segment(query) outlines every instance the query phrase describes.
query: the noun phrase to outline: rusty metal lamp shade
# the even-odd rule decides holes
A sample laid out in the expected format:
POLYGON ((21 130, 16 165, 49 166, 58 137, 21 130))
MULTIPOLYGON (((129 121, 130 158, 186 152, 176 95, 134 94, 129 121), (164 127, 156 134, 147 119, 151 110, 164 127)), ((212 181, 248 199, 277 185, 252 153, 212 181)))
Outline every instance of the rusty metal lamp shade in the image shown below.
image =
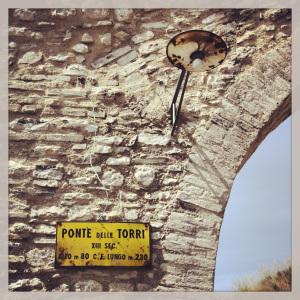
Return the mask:
POLYGON ((171 135, 174 133, 178 119, 184 95, 190 72, 203 72, 211 70, 221 64, 224 60, 227 54, 227 48, 226 44, 221 37, 211 32, 200 30, 191 30, 189 31, 183 32, 173 37, 169 42, 166 49, 166 53, 169 60, 174 66, 182 70, 179 79, 171 107, 172 124, 173 126, 171 135), (182 84, 183 83, 182 91, 178 108, 176 108, 176 103, 182 84))

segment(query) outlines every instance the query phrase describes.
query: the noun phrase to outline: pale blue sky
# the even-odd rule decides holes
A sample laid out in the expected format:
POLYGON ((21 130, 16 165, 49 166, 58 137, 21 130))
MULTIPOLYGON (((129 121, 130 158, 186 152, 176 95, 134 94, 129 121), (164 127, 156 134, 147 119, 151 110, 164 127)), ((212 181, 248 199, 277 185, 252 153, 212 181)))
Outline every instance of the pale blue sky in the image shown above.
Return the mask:
POLYGON ((236 177, 230 196, 221 230, 215 277, 215 291, 228 291, 233 290, 233 283, 247 275, 260 271, 263 266, 273 266, 276 262, 280 263, 291 257, 291 118, 289 118, 267 136, 236 177))

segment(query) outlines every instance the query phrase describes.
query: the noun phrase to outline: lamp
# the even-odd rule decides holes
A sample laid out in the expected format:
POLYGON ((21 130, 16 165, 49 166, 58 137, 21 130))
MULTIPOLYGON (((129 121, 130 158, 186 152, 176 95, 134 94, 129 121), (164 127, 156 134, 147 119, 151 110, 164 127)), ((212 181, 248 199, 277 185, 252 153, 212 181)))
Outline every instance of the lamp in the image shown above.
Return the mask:
POLYGON ((221 37, 211 32, 200 30, 192 30, 180 33, 173 37, 169 42, 166 49, 166 53, 169 60, 172 64, 181 70, 181 72, 177 85, 170 109, 171 114, 172 128, 171 135, 173 135, 177 124, 184 96, 185 91, 190 73, 193 72, 199 72, 208 71, 220 65, 224 60, 227 54, 227 46, 221 37), (182 89, 178 107, 176 107, 176 102, 182 86, 182 89))

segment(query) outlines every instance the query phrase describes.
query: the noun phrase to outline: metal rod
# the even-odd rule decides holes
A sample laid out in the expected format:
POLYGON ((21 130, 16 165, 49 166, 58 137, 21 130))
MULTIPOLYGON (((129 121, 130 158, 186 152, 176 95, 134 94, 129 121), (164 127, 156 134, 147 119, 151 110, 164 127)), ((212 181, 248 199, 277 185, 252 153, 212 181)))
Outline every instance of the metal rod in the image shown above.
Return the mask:
POLYGON ((186 72, 184 69, 182 69, 177 85, 174 96, 172 102, 170 110, 172 110, 172 106, 174 102, 175 104, 178 97, 179 92, 181 88, 182 83, 186 72))
MULTIPOLYGON (((190 73, 191 72, 187 72, 184 83, 183 88, 181 94, 180 100, 176 114, 175 120, 172 120, 172 124, 173 124, 171 135, 173 135, 174 131, 175 131, 176 127, 180 112, 184 96, 185 91, 187 84, 190 73)), ((177 95, 178 97, 178 94, 177 95)), ((176 100, 175 101, 176 103, 176 100)))

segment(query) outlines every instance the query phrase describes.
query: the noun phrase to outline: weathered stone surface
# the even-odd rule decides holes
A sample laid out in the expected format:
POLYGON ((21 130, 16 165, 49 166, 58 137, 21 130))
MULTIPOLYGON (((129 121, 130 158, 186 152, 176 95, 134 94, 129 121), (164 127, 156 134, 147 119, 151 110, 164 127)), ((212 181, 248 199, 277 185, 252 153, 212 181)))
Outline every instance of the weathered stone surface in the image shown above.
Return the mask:
POLYGON ((88 53, 89 49, 88 51, 88 46, 82 43, 77 43, 79 44, 74 45, 72 48, 73 51, 77 53, 84 54, 84 53, 88 53))
POLYGON ((48 179, 50 180, 35 180, 34 179, 33 184, 41 187, 46 187, 55 188, 59 186, 59 184, 57 180, 52 180, 48 179))
POLYGON ((78 291, 85 292, 98 292, 103 290, 102 284, 94 280, 84 280, 86 281, 81 281, 77 282, 74 286, 76 292, 80 292, 78 291))
POLYGON ((69 183, 72 185, 90 185, 92 183, 93 179, 92 177, 77 177, 79 178, 74 178, 69 180, 69 183))
POLYGON ((93 37, 89 34, 88 33, 84 33, 82 36, 81 41, 83 43, 88 43, 86 44, 93 43, 94 41, 93 37))
POLYGON ((37 170, 33 172, 33 176, 40 179, 59 180, 61 180, 63 176, 63 172, 59 171, 60 170, 51 169, 48 169, 44 170, 37 170))
POLYGON ((85 150, 87 146, 87 144, 76 144, 72 146, 72 149, 75 150, 85 150))
POLYGON ((103 118, 103 120, 106 116, 106 112, 101 110, 96 111, 98 112, 90 112, 89 110, 88 115, 89 116, 95 118, 103 118))
POLYGON ((9 228, 9 232, 15 234, 16 234, 21 237, 28 237, 33 232, 33 228, 30 226, 24 223, 15 223, 9 228))
POLYGON ((126 192, 120 191, 120 198, 126 200, 130 201, 134 201, 138 199, 138 195, 135 193, 130 192, 126 192))
POLYGON ((151 31, 146 31, 138 35, 136 35, 132 37, 132 41, 136 44, 138 44, 149 40, 153 38, 154 37, 154 33, 151 31))
POLYGON ((55 235, 56 231, 56 230, 55 226, 50 226, 42 224, 43 225, 38 225, 34 230, 35 233, 44 234, 55 235))
POLYGON ((207 25, 212 23, 217 22, 225 18, 225 15, 223 14, 212 14, 210 15, 204 19, 202 20, 202 24, 203 24, 207 25))
POLYGON ((134 174, 134 176, 137 182, 141 184, 142 186, 146 187, 150 186, 153 182, 155 178, 155 172, 153 168, 141 166, 137 168, 134 174))
POLYGON ((28 9, 17 9, 15 10, 14 11, 14 17, 16 17, 20 19, 22 21, 34 21, 35 15, 35 11, 32 11, 28 9))
POLYGON ((91 220, 92 216, 93 216, 91 207, 84 205, 85 206, 79 205, 75 206, 72 206, 69 211, 68 214, 68 221, 86 221, 91 220))
POLYGON ((54 292, 66 292, 70 291, 70 287, 66 284, 62 283, 64 284, 62 284, 57 287, 51 290, 54 292))
POLYGON ((102 184, 106 186, 113 187, 119 187, 123 185, 124 181, 124 176, 120 173, 113 171, 107 171, 103 174, 102 179, 102 184))
POLYGON ((111 33, 106 33, 101 35, 100 34, 99 39, 101 43, 102 44, 106 46, 110 46, 112 42, 112 37, 111 33))
POLYGON ((39 32, 35 32, 30 30, 25 27, 16 27, 10 26, 9 31, 9 36, 20 37, 33 38, 31 39, 39 40, 43 39, 43 34, 42 34, 39 32))
POLYGON ((43 55, 42 52, 38 52, 30 51, 28 52, 27 52, 19 59, 18 63, 21 64, 34 64, 38 62, 42 59, 43 55))
POLYGON ((63 115, 70 116, 82 117, 86 116, 86 110, 84 109, 80 109, 74 108, 66 107, 60 110, 60 111, 63 115))
POLYGON ((70 58, 70 54, 58 53, 60 54, 58 54, 54 56, 50 56, 49 55, 48 60, 56 62, 64 62, 68 59, 70 58))
POLYGON ((130 35, 124 31, 120 31, 116 33, 115 34, 114 36, 119 39, 123 41, 127 40, 128 39, 130 35))
POLYGON ((129 46, 126 46, 115 50, 108 55, 102 58, 97 59, 97 60, 92 63, 92 67, 97 68, 103 67, 104 66, 124 55, 133 49, 129 46))
POLYGON ((8 259, 9 263, 23 263, 25 261, 25 257, 23 256, 21 256, 9 255, 8 259))
POLYGON ((130 52, 124 56, 118 59, 117 62, 120 66, 123 66, 129 63, 134 60, 138 57, 138 52, 136 51, 132 51, 130 52))
POLYGON ((9 163, 9 170, 8 172, 9 176, 16 176, 25 175, 27 174, 33 169, 32 166, 24 164, 24 163, 20 161, 16 161, 10 160, 9 163))
POLYGON ((71 193, 65 193, 63 197, 65 201, 66 200, 75 200, 73 199, 79 200, 83 200, 87 201, 91 200, 93 196, 91 195, 93 194, 87 193, 73 192, 71 193))
POLYGON ((51 16, 61 18, 65 18, 71 16, 75 16, 77 14, 77 10, 72 8, 73 9, 69 9, 63 8, 61 9, 55 9, 51 10, 51 16))
POLYGON ((39 267, 42 269, 49 269, 53 268, 54 253, 54 249, 50 248, 46 248, 40 249, 36 248, 29 251, 25 254, 26 258, 26 261, 33 267, 39 267))
POLYGON ((162 39, 158 39, 154 41, 148 41, 144 43, 141 44, 138 50, 142 55, 147 55, 151 53, 155 52, 161 49, 166 47, 167 43, 167 41, 162 39))
POLYGON ((113 292, 132 291, 134 290, 134 286, 130 283, 110 283, 109 286, 109 291, 113 292))
POLYGON ((169 24, 166 22, 152 22, 150 23, 146 23, 142 24, 142 27, 145 29, 161 29, 166 28, 169 24))
POLYGON ((44 283, 38 278, 33 278, 31 279, 21 279, 17 281, 10 284, 9 285, 8 287, 9 291, 24 291, 29 290, 46 291, 46 289, 44 283))
POLYGON ((96 145, 90 150, 94 153, 103 154, 108 154, 113 152, 113 150, 111 146, 107 145, 96 145))
POLYGON ((83 12, 86 17, 91 19, 98 20, 104 20, 108 18, 110 14, 110 13, 109 9, 83 9, 83 12))
POLYGON ((130 221, 137 220, 139 217, 139 215, 137 210, 133 209, 128 209, 130 210, 126 210, 125 213, 125 219, 128 220, 132 220, 130 221))
POLYGON ((96 143, 107 145, 114 145, 118 146, 119 145, 123 142, 123 138, 118 136, 96 136, 94 139, 96 143))
POLYGON ((133 13, 133 9, 125 9, 121 8, 123 9, 115 9, 115 13, 116 19, 120 22, 127 22, 132 21, 133 13))
POLYGON ((36 217, 52 217, 65 216, 67 211, 66 208, 59 207, 55 206, 50 206, 52 207, 47 207, 35 209, 32 209, 31 212, 30 216, 33 218, 36 217))
POLYGON ((110 157, 106 162, 107 165, 114 166, 126 166, 130 165, 130 158, 128 157, 120 157, 116 158, 110 157))
POLYGON ((87 68, 85 66, 78 64, 72 64, 68 66, 63 72, 65 75, 82 76, 87 76, 88 72, 87 68))
POLYGON ((158 134, 154 134, 145 132, 143 132, 138 135, 138 142, 147 145, 159 145, 163 146, 168 144, 170 141, 170 136, 162 135, 158 134))
POLYGON ((80 134, 75 134, 69 133, 71 134, 47 134, 41 137, 41 139, 46 141, 63 142, 82 142, 84 138, 84 136, 80 134))

